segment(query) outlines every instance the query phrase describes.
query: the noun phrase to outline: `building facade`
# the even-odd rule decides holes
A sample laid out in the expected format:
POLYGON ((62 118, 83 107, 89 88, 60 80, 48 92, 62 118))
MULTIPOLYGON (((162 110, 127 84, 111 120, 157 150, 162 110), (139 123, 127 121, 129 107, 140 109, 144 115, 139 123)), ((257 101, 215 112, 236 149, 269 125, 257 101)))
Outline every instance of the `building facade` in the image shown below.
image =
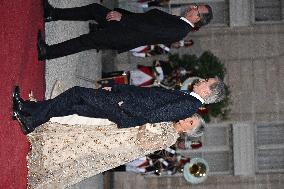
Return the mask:
MULTIPOLYGON (((202 157, 208 161, 210 168, 210 175, 206 183, 196 186, 190 185, 183 180, 182 175, 170 177, 146 177, 124 173, 116 173, 114 177, 114 189, 137 187, 134 188, 201 188, 283 188, 284 182, 284 81, 284 0, 171 0, 168 10, 177 13, 182 12, 189 3, 207 3, 212 6, 214 15, 212 23, 196 32, 190 33, 186 38, 194 40, 194 45, 189 48, 179 49, 173 52, 181 54, 193 54, 200 55, 205 51, 209 50, 225 64, 227 71, 225 81, 230 87, 232 103, 230 107, 231 111, 228 121, 213 120, 209 125, 202 139, 204 146, 197 150, 187 150, 180 152, 191 157, 202 157)), ((167 57, 153 57, 144 59, 133 57, 127 52, 118 56, 115 62, 116 69, 133 69, 137 64, 150 63, 154 59, 167 57)))

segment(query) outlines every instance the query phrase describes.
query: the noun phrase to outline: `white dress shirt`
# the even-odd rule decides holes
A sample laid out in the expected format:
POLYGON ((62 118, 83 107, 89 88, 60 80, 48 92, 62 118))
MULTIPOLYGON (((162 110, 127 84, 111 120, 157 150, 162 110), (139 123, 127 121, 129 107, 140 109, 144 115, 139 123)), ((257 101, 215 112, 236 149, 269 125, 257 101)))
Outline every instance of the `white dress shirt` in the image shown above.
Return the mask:
POLYGON ((203 105, 205 101, 204 100, 204 99, 200 97, 197 93, 193 92, 191 92, 190 95, 196 98, 202 102, 203 105))
POLYGON ((184 17, 180 17, 180 19, 186 22, 191 25, 191 27, 195 28, 193 27, 195 27, 193 23, 192 23, 187 19, 184 17))

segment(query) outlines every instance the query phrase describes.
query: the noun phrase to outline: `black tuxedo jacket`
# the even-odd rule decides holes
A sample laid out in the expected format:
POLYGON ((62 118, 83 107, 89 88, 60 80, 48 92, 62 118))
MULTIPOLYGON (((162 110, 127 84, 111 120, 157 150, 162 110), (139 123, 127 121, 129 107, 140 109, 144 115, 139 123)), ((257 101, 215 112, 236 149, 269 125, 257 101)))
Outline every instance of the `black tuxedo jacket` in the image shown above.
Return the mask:
POLYGON ((184 38, 193 28, 186 22, 180 19, 180 17, 172 15, 156 9, 151 10, 145 13, 134 13, 121 9, 116 9, 117 11, 122 13, 122 17, 120 21, 107 21, 106 16, 111 10, 98 4, 94 3, 86 6, 64 9, 55 9, 56 20, 94 20, 98 23, 99 27, 86 34, 80 36, 57 44, 50 45, 46 47, 46 58, 51 59, 60 57, 91 49, 108 49, 117 50, 119 53, 130 50, 137 47, 145 45, 166 44, 170 44, 178 41, 184 38))
POLYGON ((119 127, 125 127, 141 125, 147 123, 154 123, 168 121, 177 121, 191 116, 197 112, 198 108, 202 105, 201 101, 194 97, 190 95, 180 91, 176 90, 169 90, 157 87, 145 88, 141 87, 137 87, 129 85, 116 85, 112 87, 112 93, 113 93, 119 96, 119 101, 123 102, 119 108, 119 112, 123 112, 122 116, 117 117, 115 122, 118 123, 119 127))
POLYGON ((34 124, 35 127, 48 121, 52 117, 64 116, 73 114, 77 114, 82 116, 98 118, 106 118, 118 124, 118 127, 123 128, 138 126, 148 123, 154 123, 172 121, 177 121, 192 116, 202 104, 200 100, 188 94, 175 90, 169 90, 157 87, 151 88, 146 88, 127 85, 115 85, 110 92, 103 89, 94 89, 79 87, 74 87, 66 91, 55 98, 45 101, 35 103, 28 113, 32 115, 35 121, 34 124))
POLYGON ((106 26, 103 30, 105 36, 108 40, 113 41, 112 48, 116 49, 120 52, 124 52, 142 45, 165 44, 170 44, 178 41, 183 39, 193 29, 189 24, 182 20, 177 16, 172 15, 157 9, 153 9, 145 13, 134 13, 127 11, 123 9, 116 9, 116 11, 122 13, 122 17, 120 21, 113 21, 106 23, 106 26), (109 33, 114 35, 108 35, 109 33))

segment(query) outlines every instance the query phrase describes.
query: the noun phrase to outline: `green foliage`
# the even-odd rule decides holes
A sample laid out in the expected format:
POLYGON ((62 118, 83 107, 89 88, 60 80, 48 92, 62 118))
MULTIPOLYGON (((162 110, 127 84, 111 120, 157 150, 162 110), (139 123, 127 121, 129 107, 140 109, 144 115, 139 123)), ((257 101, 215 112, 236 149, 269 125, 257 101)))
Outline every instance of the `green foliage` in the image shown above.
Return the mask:
POLYGON ((208 78, 217 76, 221 79, 223 80, 226 71, 224 66, 218 58, 210 52, 209 51, 205 51, 199 58, 195 55, 190 55, 186 54, 181 56, 180 58, 178 54, 174 54, 169 56, 169 60, 173 65, 175 68, 182 67, 186 69, 187 70, 192 71, 192 75, 195 76, 203 78, 208 78))
MULTIPOLYGON (((174 54, 169 56, 169 60, 175 68, 183 67, 184 68, 192 73, 191 76, 196 76, 202 78, 208 78, 217 76, 221 79, 223 80, 226 72, 225 66, 221 62, 215 55, 208 51, 205 51, 199 58, 195 55, 190 55, 184 54, 180 58, 178 54, 174 54)), ((204 119, 208 122, 210 121, 210 117, 220 118, 222 120, 228 119, 227 118, 230 111, 229 107, 230 103, 230 91, 228 86, 226 86, 226 95, 225 99, 221 102, 213 104, 205 105, 208 111, 208 113, 202 115, 204 119)))

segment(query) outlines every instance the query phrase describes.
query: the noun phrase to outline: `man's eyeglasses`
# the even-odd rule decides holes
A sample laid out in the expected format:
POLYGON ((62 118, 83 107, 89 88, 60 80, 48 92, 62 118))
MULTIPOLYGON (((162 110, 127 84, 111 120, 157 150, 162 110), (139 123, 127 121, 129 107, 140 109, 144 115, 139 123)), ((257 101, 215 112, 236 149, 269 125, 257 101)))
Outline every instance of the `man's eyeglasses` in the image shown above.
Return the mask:
POLYGON ((201 15, 198 8, 200 7, 196 4, 193 5, 195 10, 197 10, 197 16, 200 17, 201 17, 201 15))

